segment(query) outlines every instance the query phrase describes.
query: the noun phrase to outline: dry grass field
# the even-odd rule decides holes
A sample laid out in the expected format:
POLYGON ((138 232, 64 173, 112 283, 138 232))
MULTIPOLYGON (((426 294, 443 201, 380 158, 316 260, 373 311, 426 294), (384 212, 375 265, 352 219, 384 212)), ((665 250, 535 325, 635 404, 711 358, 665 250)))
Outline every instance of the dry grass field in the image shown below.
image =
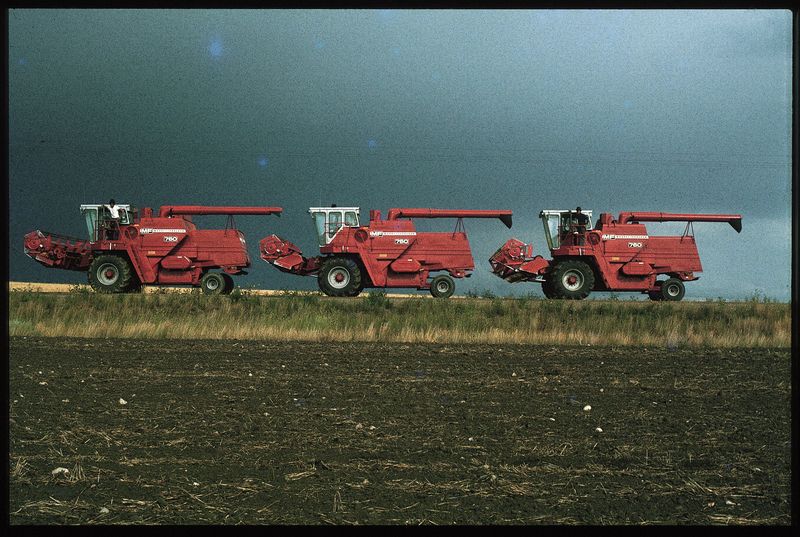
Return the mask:
POLYGON ((43 293, 13 289, 9 294, 9 334, 15 336, 187 339, 287 340, 298 341, 461 343, 506 343, 560 345, 608 345, 682 347, 789 347, 791 343, 791 313, 790 304, 762 302, 660 302, 621 300, 564 301, 529 298, 463 298, 459 300, 427 300, 390 297, 381 293, 372 293, 362 299, 321 297, 318 293, 285 292, 272 297, 239 290, 228 296, 205 296, 198 291, 178 293, 156 290, 144 294, 100 295, 82 287, 66 293, 43 293))

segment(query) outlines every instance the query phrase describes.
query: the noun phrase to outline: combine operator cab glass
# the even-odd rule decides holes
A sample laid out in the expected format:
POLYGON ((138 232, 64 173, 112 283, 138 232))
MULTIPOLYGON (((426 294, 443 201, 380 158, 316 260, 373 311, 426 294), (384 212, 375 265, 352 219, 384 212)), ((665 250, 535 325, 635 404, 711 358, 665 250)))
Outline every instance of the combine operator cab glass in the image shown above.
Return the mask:
MULTIPOLYGON (((116 228, 118 226, 111 217, 110 213, 106 206, 102 204, 94 204, 90 205, 80 205, 81 212, 84 216, 90 241, 93 242, 105 238, 104 232, 112 227, 116 228)), ((127 225, 131 223, 130 210, 130 205, 117 205, 119 212, 119 225, 127 225)))
MULTIPOLYGON (((563 237, 572 232, 584 230, 578 227, 575 212, 567 210, 545 210, 540 212, 540 216, 544 226, 545 236, 549 249, 553 250, 559 248, 563 237)), ((581 213, 586 216, 585 232, 592 229, 592 211, 588 210, 581 213)))
POLYGON ((319 246, 324 246, 330 243, 331 241, 342 227, 359 227, 359 208, 354 208, 350 207, 344 208, 321 208, 313 207, 309 209, 314 221, 315 227, 318 237, 319 246))

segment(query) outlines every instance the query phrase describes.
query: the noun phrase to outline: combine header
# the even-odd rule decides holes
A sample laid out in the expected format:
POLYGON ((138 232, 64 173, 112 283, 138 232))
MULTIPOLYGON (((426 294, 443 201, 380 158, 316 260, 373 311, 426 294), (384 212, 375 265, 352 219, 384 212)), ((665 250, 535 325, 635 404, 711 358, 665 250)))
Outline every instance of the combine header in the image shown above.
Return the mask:
POLYGON ((580 214, 572 211, 545 210, 540 213, 548 245, 553 259, 548 261, 541 256, 533 256, 532 246, 515 239, 508 240, 490 259, 493 273, 510 282, 529 281, 541 283, 546 298, 583 299, 592 291, 627 291, 647 293, 652 300, 680 301, 685 293, 684 282, 697 280, 702 269, 694 237, 693 222, 727 222, 737 231, 741 232, 741 215, 716 214, 678 214, 654 212, 622 212, 615 221, 610 213, 601 213, 593 229, 591 222, 591 210, 580 214), (686 222, 686 228, 680 236, 651 236, 641 222, 669 222, 686 222))
POLYGON ((422 209, 414 208, 390 209, 384 221, 379 210, 371 210, 369 225, 362 226, 359 221, 359 207, 329 207, 313 207, 309 209, 316 228, 321 256, 305 258, 295 245, 274 235, 268 236, 260 242, 261 258, 283 271, 298 275, 317 276, 319 288, 328 296, 356 296, 366 287, 428 289, 434 297, 447 298, 453 294, 455 287, 453 278, 469 277, 474 269, 474 263, 462 218, 499 218, 509 229, 512 224, 512 211, 422 209), (408 218, 457 218, 454 232, 417 232, 413 222, 408 218), (446 272, 430 279, 433 272, 446 272))
POLYGON ((27 255, 46 267, 88 272, 89 283, 97 291, 103 293, 136 292, 145 284, 175 285, 180 284, 199 286, 208 294, 227 294, 233 290, 234 284, 231 275, 246 274, 243 269, 251 265, 243 234, 234 227, 233 215, 280 215, 283 209, 276 207, 162 206, 157 216, 153 216, 152 209, 144 208, 141 215, 131 205, 117 205, 120 218, 112 218, 107 205, 93 204, 79 207, 88 227, 89 240, 85 240, 37 230, 27 234, 24 239, 24 250, 27 255), (191 215, 228 215, 227 225, 221 230, 198 230, 192 221, 191 215), (210 272, 220 268, 223 272, 210 272))

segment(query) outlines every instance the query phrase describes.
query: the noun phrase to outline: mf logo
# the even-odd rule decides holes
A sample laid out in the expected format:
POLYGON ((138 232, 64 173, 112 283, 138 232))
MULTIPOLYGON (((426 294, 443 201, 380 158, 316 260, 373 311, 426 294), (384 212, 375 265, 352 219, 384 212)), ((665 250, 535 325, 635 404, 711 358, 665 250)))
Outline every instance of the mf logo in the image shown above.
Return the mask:
POLYGON ((405 245, 409 244, 409 240, 407 239, 396 239, 394 240, 395 244, 400 244, 405 245))
POLYGON ((638 242, 629 242, 628 245, 628 247, 633 248, 642 248, 643 244, 644 243, 638 242))
POLYGON ((163 238, 164 242, 177 242, 178 240, 179 239, 175 236, 164 236, 163 238))

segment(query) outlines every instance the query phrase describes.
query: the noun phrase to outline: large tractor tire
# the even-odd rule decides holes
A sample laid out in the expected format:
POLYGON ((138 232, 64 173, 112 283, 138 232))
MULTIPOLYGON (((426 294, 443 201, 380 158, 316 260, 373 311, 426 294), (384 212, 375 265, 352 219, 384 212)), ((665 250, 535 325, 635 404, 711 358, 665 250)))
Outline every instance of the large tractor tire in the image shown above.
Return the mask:
POLYGON ((328 296, 341 297, 351 297, 356 296, 360 293, 364 286, 361 271, 357 263, 353 259, 342 257, 333 257, 327 259, 323 262, 318 275, 318 283, 320 290, 328 296))
POLYGON ((225 287, 225 281, 222 274, 214 272, 208 272, 200 279, 200 286, 204 294, 213 295, 223 294, 225 287))
POLYGON ((362 280, 360 284, 355 287, 352 288, 350 292, 347 296, 353 297, 357 296, 362 292, 365 287, 365 283, 362 277, 362 280))
POLYGON ((594 273, 592 269, 587 263, 577 260, 566 260, 558 263, 549 275, 555 298, 560 298, 576 300, 580 300, 586 298, 590 293, 594 285, 595 279, 594 273))
POLYGON ((130 263, 127 259, 122 256, 111 254, 97 256, 92 262, 89 268, 88 276, 88 280, 92 288, 97 292, 106 294, 127 292, 130 288, 132 282, 139 282, 130 263))
POLYGON ((453 295, 455 288, 454 280, 448 275, 438 275, 431 282, 430 292, 433 297, 438 298, 448 298, 453 295))
POLYGON ((224 281, 224 287, 221 293, 226 295, 231 293, 235 287, 235 283, 233 279, 229 274, 225 273, 220 273, 224 281))
POLYGON ((551 281, 546 279, 542 284, 542 291, 547 299, 552 299, 557 298, 556 294, 551 281))
POLYGON ((668 301, 679 301, 685 296, 685 288, 683 283, 680 279, 674 278, 668 278, 661 286, 661 300, 668 301))

